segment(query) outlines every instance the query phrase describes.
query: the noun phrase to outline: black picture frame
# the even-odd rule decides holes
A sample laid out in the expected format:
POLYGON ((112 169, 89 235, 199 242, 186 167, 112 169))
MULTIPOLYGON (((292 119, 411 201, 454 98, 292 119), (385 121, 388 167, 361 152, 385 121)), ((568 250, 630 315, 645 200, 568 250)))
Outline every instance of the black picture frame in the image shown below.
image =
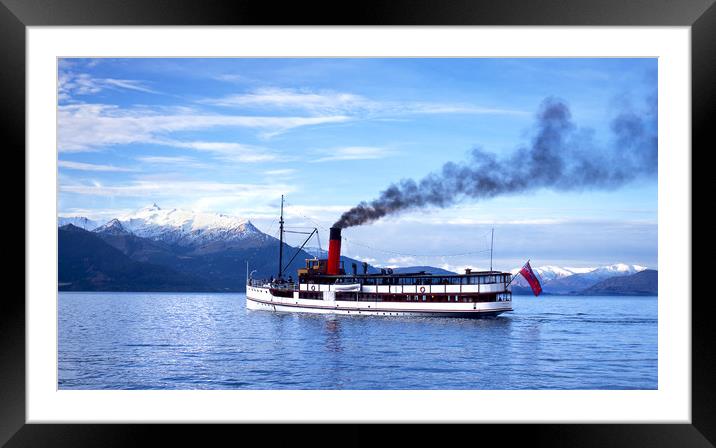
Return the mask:
MULTIPOLYGON (((709 114, 716 102, 716 7, 713 0, 664 1, 654 0, 546 0, 540 1, 518 0, 481 2, 466 0, 423 0, 363 1, 346 4, 323 2, 288 2, 282 4, 266 1, 246 0, 197 2, 188 0, 0 0, 0 44, 3 48, 3 62, 0 68, 0 106, 2 121, 6 124, 5 149, 24 163, 25 135, 25 66, 26 26, 201 25, 519 25, 616 26, 691 26, 692 98, 692 134, 694 143, 708 149, 714 146, 709 114)), ((577 424, 517 425, 513 427, 491 424, 460 431, 460 435, 498 436, 501 444, 519 440, 535 445, 564 446, 714 446, 716 442, 716 396, 713 378, 716 371, 712 314, 708 312, 711 297, 692 295, 691 278, 683 299, 692 301, 692 424, 577 424)), ((0 315, 0 363, 2 374, 0 385, 0 443, 9 446, 122 446, 142 444, 157 435, 189 442, 207 443, 235 430, 232 425, 169 425, 25 424, 25 291, 3 297, 0 315)), ((439 440, 443 443, 455 431, 423 425, 380 432, 382 440, 391 433, 405 442, 439 440)), ((361 445, 375 442, 375 433, 361 425, 336 425, 330 429, 340 444, 361 445)), ((316 434, 316 428, 292 426, 289 431, 259 429, 273 443, 287 436, 292 440, 325 438, 316 434)), ((24 210, 17 197, 15 210, 24 210)))

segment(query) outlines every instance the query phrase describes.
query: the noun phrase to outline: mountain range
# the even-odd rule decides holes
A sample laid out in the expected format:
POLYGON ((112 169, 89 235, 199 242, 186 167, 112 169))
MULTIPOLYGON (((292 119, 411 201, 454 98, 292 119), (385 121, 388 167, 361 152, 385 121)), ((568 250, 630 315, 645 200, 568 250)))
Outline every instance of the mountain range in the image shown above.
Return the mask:
MULTIPOLYGON (((247 262, 254 278, 267 278, 276 275, 279 240, 262 232, 248 220, 221 214, 193 212, 179 209, 164 209, 155 204, 103 222, 80 216, 58 218, 59 258, 59 290, 156 291, 243 291, 245 287, 247 262)), ((533 268, 541 280, 544 292, 548 294, 579 294, 592 288, 605 294, 638 293, 656 290, 656 277, 644 266, 620 264, 588 268, 545 266, 533 268), (632 281, 626 279, 642 272, 649 272, 632 281)), ((284 263, 294 258, 285 268, 286 278, 303 265, 306 258, 326 258, 326 251, 317 247, 307 247, 301 251, 284 243, 284 263)), ((438 275, 453 273, 430 265, 393 268, 394 273, 426 272, 438 275)), ((529 287, 520 275, 512 283, 514 294, 531 294, 529 287)), ((362 262, 342 255, 346 272, 351 272, 354 262, 358 272, 362 272, 362 262)), ((368 273, 378 273, 381 269, 368 265, 368 273)), ((516 268, 510 271, 514 274, 520 270, 516 268)))
MULTIPOLYGON (((83 217, 62 217, 58 218, 59 252, 59 290, 108 290, 127 291, 131 290, 204 291, 241 291, 245 289, 247 264, 255 279, 276 276, 279 240, 260 231, 248 220, 217 214, 192 212, 179 209, 163 209, 154 204, 132 213, 115 218, 103 223, 83 217), (153 283, 139 272, 157 273, 153 283), (158 276, 157 267, 163 269, 163 276, 158 276), (133 274, 137 277, 137 282, 130 281, 133 274)), ((293 275, 313 255, 283 243, 285 276, 293 275)), ((341 257, 348 272, 353 262, 361 270, 361 262, 348 257, 341 257)), ((378 272, 374 267, 369 266, 369 272, 378 272)))
MULTIPOLYGON (((544 294, 581 294, 585 290, 609 279, 624 278, 630 277, 648 270, 643 266, 618 263, 615 264, 597 267, 577 268, 550 266, 533 267, 533 271, 538 275, 544 294)), ((531 294, 531 290, 525 279, 521 276, 517 276, 513 282, 513 294, 531 294)), ((514 268, 510 272, 516 274, 521 268, 514 268)), ((624 295, 629 291, 623 291, 624 295)))

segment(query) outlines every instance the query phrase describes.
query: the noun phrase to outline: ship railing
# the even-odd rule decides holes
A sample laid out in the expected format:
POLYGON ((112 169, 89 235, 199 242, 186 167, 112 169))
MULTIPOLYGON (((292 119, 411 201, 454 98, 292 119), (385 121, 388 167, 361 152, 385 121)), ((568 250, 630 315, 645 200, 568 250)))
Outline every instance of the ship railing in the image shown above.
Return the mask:
POLYGON ((286 281, 282 282, 275 282, 271 283, 271 288, 276 289, 294 290, 297 288, 297 284, 295 283, 284 282, 286 281))
POLYGON ((263 287, 272 282, 268 279, 255 279, 251 278, 247 280, 247 284, 250 286, 257 287, 263 287))
POLYGON ((269 279, 257 279, 249 278, 247 282, 247 286, 260 287, 264 287, 268 286, 274 289, 280 289, 293 290, 297 289, 298 285, 296 282, 280 281, 273 280, 269 279))

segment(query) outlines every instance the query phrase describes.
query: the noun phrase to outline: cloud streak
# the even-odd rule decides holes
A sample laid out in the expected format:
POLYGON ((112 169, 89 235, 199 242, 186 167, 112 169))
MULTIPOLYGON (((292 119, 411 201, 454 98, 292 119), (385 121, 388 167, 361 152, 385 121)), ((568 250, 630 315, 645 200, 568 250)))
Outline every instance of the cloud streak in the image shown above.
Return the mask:
POLYGON ((107 172, 128 172, 137 171, 134 169, 114 166, 110 165, 94 164, 78 162, 59 160, 57 165, 62 168, 84 171, 107 172))
MULTIPOLYGON (((257 129, 270 136, 300 127, 343 122, 350 118, 343 116, 305 117, 290 116, 284 117, 229 115, 212 114, 185 108, 176 108, 169 110, 138 108, 127 109, 105 104, 72 104, 58 107, 58 144, 60 152, 77 152, 97 150, 101 147, 124 144, 153 143, 161 140, 167 135, 175 132, 201 130, 223 127, 237 127, 257 129)), ((199 149, 202 145, 194 144, 192 149, 199 149)), ((192 147, 192 142, 182 143, 192 147)))
POLYGON ((197 168, 203 168, 201 169, 209 168, 209 165, 201 162, 192 157, 184 156, 141 156, 136 158, 137 161, 146 164, 168 166, 174 167, 197 168))
POLYGON ((357 94, 332 91, 318 91, 306 89, 261 88, 247 93, 229 95, 219 98, 202 99, 198 102, 216 106, 240 108, 253 108, 303 111, 314 115, 343 114, 358 117, 380 118, 384 116, 426 114, 474 114, 523 115, 528 112, 517 110, 477 106, 471 104, 437 103, 421 101, 376 101, 357 94))
POLYGON ((219 98, 200 100, 200 103, 226 107, 253 107, 302 110, 320 114, 346 112, 372 108, 374 103, 359 95, 330 91, 316 92, 308 90, 299 90, 275 88, 261 88, 248 93, 229 95, 219 98))
POLYGON ((264 199, 268 197, 278 197, 285 192, 294 190, 291 186, 279 184, 250 184, 195 181, 160 181, 136 180, 126 184, 105 185, 99 182, 65 185, 60 186, 61 192, 83 195, 119 197, 201 197, 208 195, 227 196, 249 200, 264 199))
POLYGON ((66 71, 60 71, 58 78, 58 98, 64 101, 74 99, 75 96, 83 96, 96 94, 108 89, 113 90, 128 90, 156 94, 160 92, 148 87, 145 82, 137 80, 120 79, 112 78, 97 78, 85 73, 77 73, 66 71))
POLYGON ((393 152, 384 148, 378 147, 356 146, 351 146, 324 150, 320 152, 326 155, 309 161, 314 163, 334 161, 355 160, 364 160, 379 159, 391 156, 393 152))
POLYGON ((278 155, 266 148, 262 147, 231 142, 186 141, 188 142, 166 140, 156 141, 156 143, 179 148, 184 148, 212 154, 217 158, 224 161, 249 163, 270 161, 278 159, 278 155))

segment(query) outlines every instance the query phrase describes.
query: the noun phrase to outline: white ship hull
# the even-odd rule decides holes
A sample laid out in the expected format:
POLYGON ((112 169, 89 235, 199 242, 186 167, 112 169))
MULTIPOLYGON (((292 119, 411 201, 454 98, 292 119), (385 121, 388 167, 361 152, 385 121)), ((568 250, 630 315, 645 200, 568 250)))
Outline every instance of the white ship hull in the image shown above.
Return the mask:
POLYGON ((435 317, 455 317, 468 318, 494 316, 504 312, 512 311, 512 299, 494 302, 441 303, 413 302, 350 301, 318 299, 299 299, 297 291, 293 298, 273 296, 268 287, 247 286, 247 308, 253 310, 263 310, 279 312, 298 312, 322 314, 335 314, 381 316, 412 316, 435 317))

